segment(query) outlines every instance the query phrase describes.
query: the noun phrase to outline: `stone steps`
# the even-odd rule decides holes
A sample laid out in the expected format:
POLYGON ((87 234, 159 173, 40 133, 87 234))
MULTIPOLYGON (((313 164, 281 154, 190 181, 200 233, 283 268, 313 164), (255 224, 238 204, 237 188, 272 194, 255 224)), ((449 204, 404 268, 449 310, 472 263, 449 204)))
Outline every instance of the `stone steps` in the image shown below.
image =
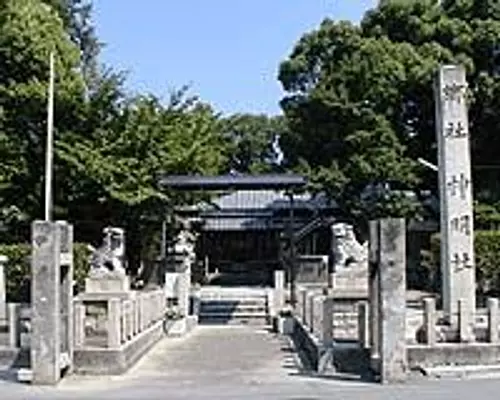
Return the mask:
POLYGON ((229 305, 225 305, 222 303, 218 304, 204 303, 200 303, 200 314, 207 313, 228 313, 232 314, 239 313, 260 313, 258 312, 267 313, 267 305, 251 305, 244 303, 239 303, 235 305, 231 304, 229 305))
POLYGON ((269 309, 267 297, 267 293, 265 289, 244 288, 210 288, 206 289, 202 288, 199 293, 199 323, 203 324, 246 325, 265 325, 269 324, 269 309))
POLYGON ((248 316, 232 317, 228 318, 227 316, 214 316, 199 318, 198 323, 202 325, 225 325, 232 326, 241 325, 245 325, 257 327, 268 327, 270 324, 266 314, 266 316, 257 317, 253 316, 248 316))
POLYGON ((270 324, 268 313, 241 313, 237 314, 217 313, 212 313, 206 314, 200 314, 198 318, 199 324, 220 324, 253 325, 257 325, 262 326, 270 324))

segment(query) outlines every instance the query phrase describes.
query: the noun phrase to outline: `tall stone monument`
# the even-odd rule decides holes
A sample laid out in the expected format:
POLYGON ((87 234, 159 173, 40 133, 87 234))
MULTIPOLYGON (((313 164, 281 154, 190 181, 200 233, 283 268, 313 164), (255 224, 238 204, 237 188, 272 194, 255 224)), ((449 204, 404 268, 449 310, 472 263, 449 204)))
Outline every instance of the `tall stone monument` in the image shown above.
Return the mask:
POLYGON ((475 274, 473 236, 473 198, 472 191, 470 145, 467 106, 467 86, 465 69, 461 66, 448 65, 440 67, 435 88, 436 118, 436 128, 438 147, 440 201, 441 243, 441 260, 443 307, 445 314, 450 318, 457 314, 459 300, 471 315, 475 309, 475 274))

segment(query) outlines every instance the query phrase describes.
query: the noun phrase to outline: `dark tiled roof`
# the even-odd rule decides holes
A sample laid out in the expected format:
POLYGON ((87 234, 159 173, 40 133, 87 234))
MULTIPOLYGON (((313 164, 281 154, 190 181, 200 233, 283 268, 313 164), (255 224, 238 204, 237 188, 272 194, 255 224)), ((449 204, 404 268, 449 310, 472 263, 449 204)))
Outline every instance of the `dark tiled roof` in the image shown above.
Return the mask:
MULTIPOLYGON (((288 214, 282 215, 276 219, 276 213, 285 211, 290 208, 290 199, 283 191, 263 190, 256 191, 244 190, 240 190, 218 198, 213 201, 213 207, 204 209, 201 213, 201 217, 205 219, 205 224, 203 228, 206 231, 237 230, 255 230, 275 228, 281 228, 284 222, 280 220, 284 217, 287 218, 288 214)), ((307 209, 312 210, 317 209, 336 208, 335 204, 329 203, 324 195, 311 196, 308 192, 304 194, 294 195, 294 209, 307 209)))
MULTIPOLYGON (((212 202, 216 210, 247 210, 250 212, 257 210, 266 210, 270 211, 281 210, 290 208, 290 198, 283 191, 265 190, 239 190, 232 193, 217 198, 212 202)), ((294 200, 294 208, 308 208, 325 207, 327 204, 326 199, 320 195, 314 197, 307 193, 302 194, 297 194, 293 196, 294 200)))
POLYGON ((159 182, 160 186, 167 187, 179 190, 216 190, 239 189, 286 189, 302 187, 307 183, 306 178, 300 175, 292 174, 277 174, 247 175, 231 174, 229 175, 212 176, 190 175, 168 175, 160 177, 159 182))

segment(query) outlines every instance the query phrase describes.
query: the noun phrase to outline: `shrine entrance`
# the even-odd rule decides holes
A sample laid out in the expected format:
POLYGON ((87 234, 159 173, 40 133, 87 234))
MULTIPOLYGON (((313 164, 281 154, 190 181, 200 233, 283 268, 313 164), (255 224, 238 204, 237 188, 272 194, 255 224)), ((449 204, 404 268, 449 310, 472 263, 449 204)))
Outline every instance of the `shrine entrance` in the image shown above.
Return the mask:
MULTIPOLYGON (((192 206, 176 208, 173 212, 183 220, 196 222, 198 233, 196 248, 197 261, 193 273, 193 280, 198 283, 221 286, 272 286, 274 271, 284 269, 290 289, 290 300, 295 301, 296 252, 300 238, 298 233, 322 212, 312 197, 298 192, 305 189, 307 181, 303 176, 291 174, 270 174, 253 176, 239 175, 215 176, 164 176, 158 182, 163 188, 180 191, 216 192, 214 200, 192 206)), ((169 258, 169 238, 165 229, 163 237, 163 257, 169 258)), ((307 246, 313 247, 322 246, 328 249, 329 241, 322 243, 317 236, 307 246)))

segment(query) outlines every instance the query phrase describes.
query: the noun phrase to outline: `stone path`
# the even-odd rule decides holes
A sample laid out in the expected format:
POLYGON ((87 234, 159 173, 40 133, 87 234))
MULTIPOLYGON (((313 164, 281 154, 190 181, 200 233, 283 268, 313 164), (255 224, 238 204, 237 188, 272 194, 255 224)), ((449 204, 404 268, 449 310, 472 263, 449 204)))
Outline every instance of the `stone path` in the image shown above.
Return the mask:
POLYGON ((424 400, 439 399, 468 399, 481 396, 481 400, 497 399, 500 391, 500 380, 438 381, 419 381, 400 386, 383 386, 353 380, 347 377, 319 378, 301 372, 296 361, 297 356, 287 339, 272 334, 265 330, 248 327, 229 327, 201 326, 185 339, 164 339, 127 374, 117 377, 91 377, 73 376, 62 382, 57 389, 26 386, 11 382, 8 372, 0 371, 0 399, 93 399, 251 399, 315 400, 320 399, 414 399, 424 400))
POLYGON ((250 383, 285 379, 295 366, 294 359, 286 338, 280 338, 264 329, 236 326, 200 326, 189 338, 176 342, 165 340, 157 347, 158 351, 150 354, 131 370, 131 375, 158 377, 166 381, 208 385, 212 383, 218 384, 222 381, 227 382, 250 383))

